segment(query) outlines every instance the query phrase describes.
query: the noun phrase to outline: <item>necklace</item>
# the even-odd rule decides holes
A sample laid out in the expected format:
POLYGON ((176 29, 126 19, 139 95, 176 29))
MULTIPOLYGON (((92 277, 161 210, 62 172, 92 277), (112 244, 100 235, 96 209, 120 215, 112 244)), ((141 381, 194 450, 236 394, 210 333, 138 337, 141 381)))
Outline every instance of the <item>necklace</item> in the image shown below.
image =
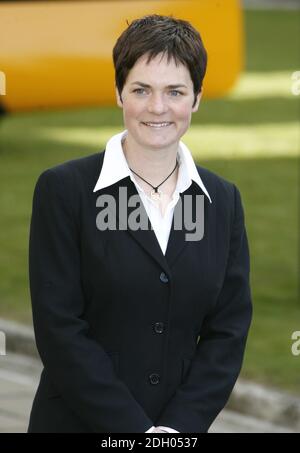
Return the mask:
POLYGON ((161 185, 174 173, 178 165, 178 161, 176 159, 176 163, 174 168, 170 174, 157 186, 156 187, 154 186, 139 175, 129 167, 132 172, 145 182, 152 187, 153 190, 151 191, 150 195, 152 199, 156 201, 160 199, 162 194, 163 193, 159 190, 158 190, 161 185))

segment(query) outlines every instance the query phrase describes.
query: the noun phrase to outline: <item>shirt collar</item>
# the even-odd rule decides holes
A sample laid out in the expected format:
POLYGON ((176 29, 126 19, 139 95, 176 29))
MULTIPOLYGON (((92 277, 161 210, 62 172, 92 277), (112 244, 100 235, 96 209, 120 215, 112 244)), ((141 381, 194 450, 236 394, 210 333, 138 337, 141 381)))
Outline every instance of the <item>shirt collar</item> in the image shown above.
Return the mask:
MULTIPOLYGON (((134 179, 128 165, 123 150, 121 140, 127 134, 127 130, 122 132, 115 135, 109 139, 106 146, 102 168, 98 179, 93 191, 94 192, 114 184, 119 181, 129 176, 134 183, 134 179)), ((175 190, 179 192, 183 192, 191 185, 193 181, 199 186, 208 198, 211 204, 212 202, 210 196, 202 181, 195 164, 191 153, 187 146, 182 142, 180 140, 178 153, 179 171, 177 184, 175 190)))

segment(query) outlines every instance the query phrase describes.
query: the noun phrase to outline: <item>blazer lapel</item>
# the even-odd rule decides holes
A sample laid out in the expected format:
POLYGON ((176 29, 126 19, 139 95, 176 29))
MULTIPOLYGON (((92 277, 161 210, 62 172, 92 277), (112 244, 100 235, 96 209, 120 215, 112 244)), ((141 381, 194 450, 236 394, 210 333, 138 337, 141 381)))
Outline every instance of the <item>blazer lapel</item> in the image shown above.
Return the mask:
POLYGON ((161 249, 150 221, 148 217, 142 201, 134 184, 129 177, 127 177, 117 183, 98 191, 97 196, 101 195, 101 193, 108 195, 112 195, 116 204, 116 209, 113 209, 112 214, 116 216, 117 224, 117 229, 120 228, 127 231, 162 268, 167 274, 171 274, 170 268, 166 259, 161 249), (138 208, 142 214, 144 219, 147 219, 148 224, 147 229, 132 229, 128 220, 133 211, 138 208), (136 206, 129 206, 129 199, 134 196, 140 201, 136 206), (122 207, 123 213, 127 211, 127 216, 120 215, 120 203, 123 203, 122 207), (126 207, 124 207, 124 203, 126 203, 126 207))
POLYGON ((166 254, 166 259, 170 267, 175 261, 188 245, 190 242, 187 237, 192 233, 185 223, 188 218, 190 222, 197 220, 198 225, 197 226, 199 229, 199 223, 204 221, 204 210, 199 212, 199 202, 196 202, 196 196, 200 194, 203 198, 203 204, 206 197, 200 187, 193 181, 192 182, 191 186, 184 192, 180 194, 180 200, 175 206, 172 224, 166 254), (174 219, 180 219, 179 228, 174 219))

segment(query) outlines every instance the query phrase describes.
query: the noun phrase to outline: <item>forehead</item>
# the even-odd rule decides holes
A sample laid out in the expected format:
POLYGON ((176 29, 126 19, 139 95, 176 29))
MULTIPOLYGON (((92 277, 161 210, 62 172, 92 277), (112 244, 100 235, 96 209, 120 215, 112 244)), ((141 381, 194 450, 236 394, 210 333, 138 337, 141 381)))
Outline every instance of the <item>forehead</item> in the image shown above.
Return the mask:
POLYGON ((189 71, 186 66, 179 61, 176 66, 175 59, 171 58, 168 63, 167 55, 160 54, 155 57, 147 64, 148 55, 147 54, 139 58, 128 74, 127 82, 132 82, 136 80, 147 82, 153 81, 153 85, 159 81, 162 83, 173 84, 184 83, 189 86, 192 82, 189 71))

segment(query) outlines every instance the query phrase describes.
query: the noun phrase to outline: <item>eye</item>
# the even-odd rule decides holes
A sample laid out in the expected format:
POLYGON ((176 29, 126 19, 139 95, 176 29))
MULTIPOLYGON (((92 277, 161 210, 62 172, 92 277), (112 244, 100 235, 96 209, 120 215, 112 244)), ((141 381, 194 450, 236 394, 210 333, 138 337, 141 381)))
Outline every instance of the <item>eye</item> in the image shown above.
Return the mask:
MULTIPOLYGON (((183 93, 177 90, 171 90, 170 93, 175 93, 179 95, 183 95, 183 93)), ((171 96, 174 97, 180 97, 176 95, 177 96, 171 96)))
POLYGON ((140 92, 142 92, 146 91, 142 88, 137 89, 133 90, 133 92, 139 94, 143 94, 140 92))

